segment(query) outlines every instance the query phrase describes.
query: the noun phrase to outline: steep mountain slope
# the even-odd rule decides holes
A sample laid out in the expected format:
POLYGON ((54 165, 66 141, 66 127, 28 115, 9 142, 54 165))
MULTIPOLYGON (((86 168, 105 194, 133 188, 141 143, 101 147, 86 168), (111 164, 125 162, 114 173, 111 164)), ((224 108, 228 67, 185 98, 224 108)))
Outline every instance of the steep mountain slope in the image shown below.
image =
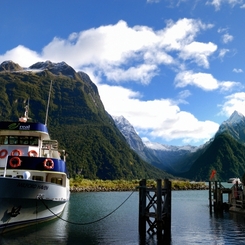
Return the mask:
POLYGON ((216 136, 220 134, 225 133, 229 134, 235 139, 239 142, 244 144, 245 142, 245 119, 244 115, 238 112, 239 111, 234 111, 228 120, 224 121, 220 126, 218 132, 217 130, 216 136))
POLYGON ((225 181, 231 177, 238 177, 242 178, 245 172, 245 150, 244 146, 245 138, 245 118, 241 113, 234 111, 230 118, 221 124, 214 138, 211 139, 203 145, 199 147, 184 146, 180 147, 164 145, 158 143, 148 142, 142 142, 142 141, 128 121, 122 117, 120 119, 114 119, 117 126, 133 149, 147 161, 153 165, 165 170, 174 175, 195 180, 208 180, 212 169, 216 169, 218 180, 225 181))
POLYGON ((228 134, 220 134, 215 137, 214 141, 210 143, 205 152, 194 162, 189 171, 182 176, 195 180, 203 180, 207 181, 209 179, 212 169, 216 170, 217 174, 217 179, 221 181, 226 181, 232 177, 242 177, 245 172, 245 146, 236 141, 233 137, 228 134))
POLYGON ((122 116, 117 117, 113 115, 113 119, 117 127, 123 135, 125 138, 130 147, 144 160, 161 169, 165 170, 162 164, 159 160, 158 157, 154 156, 149 148, 144 144, 142 140, 138 135, 133 127, 129 122, 127 119, 122 116))
POLYGON ((61 144, 58 148, 65 148, 68 152, 68 159, 69 169, 72 176, 79 174, 87 178, 113 179, 158 178, 170 177, 165 173, 145 162, 133 151, 129 147, 125 139, 115 125, 112 119, 105 110, 99 96, 97 88, 86 74, 82 72, 77 72, 65 63, 39 62, 28 68, 23 68, 11 61, 7 61, 0 64, 0 85, 2 89, 0 97, 0 120, 17 120, 23 114, 25 105, 28 99, 30 99, 30 104, 29 115, 33 121, 37 121, 44 122, 49 88, 51 79, 53 82, 53 87, 51 97, 49 112, 48 127, 52 138, 56 138, 61 144))
POLYGON ((143 142, 142 140, 135 131, 133 127, 128 120, 121 116, 119 117, 113 117, 114 120, 117 127, 121 132, 124 136, 131 148, 140 156, 146 161, 150 163, 154 166, 161 169, 173 174, 177 174, 188 170, 193 162, 197 158, 196 154, 192 154, 198 151, 198 147, 188 145, 186 146, 174 146, 164 145, 159 143, 149 142, 143 142))

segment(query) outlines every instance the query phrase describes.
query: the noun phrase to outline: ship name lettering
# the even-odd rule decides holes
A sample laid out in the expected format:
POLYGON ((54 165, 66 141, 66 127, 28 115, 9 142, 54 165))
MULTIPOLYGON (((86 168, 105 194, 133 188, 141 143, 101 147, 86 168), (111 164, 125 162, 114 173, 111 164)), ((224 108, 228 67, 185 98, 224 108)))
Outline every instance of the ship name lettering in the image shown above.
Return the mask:
POLYGON ((22 130, 30 130, 30 125, 20 125, 19 129, 22 130))
POLYGON ((27 183, 20 183, 19 181, 18 186, 18 187, 29 188, 37 189, 48 190, 48 186, 44 185, 31 184, 27 183))

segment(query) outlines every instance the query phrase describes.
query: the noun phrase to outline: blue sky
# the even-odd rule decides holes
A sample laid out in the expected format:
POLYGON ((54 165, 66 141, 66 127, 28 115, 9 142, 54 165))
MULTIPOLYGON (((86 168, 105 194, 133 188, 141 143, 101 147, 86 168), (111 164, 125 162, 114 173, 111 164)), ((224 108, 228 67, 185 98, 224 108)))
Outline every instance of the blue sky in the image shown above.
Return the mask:
POLYGON ((1 0, 0 29, 0 62, 11 60, 24 67, 28 67, 39 61, 65 62, 76 70, 86 72, 98 87, 101 99, 107 111, 114 116, 124 116, 134 127, 142 139, 170 145, 201 145, 214 136, 220 124, 225 120, 236 110, 245 115, 245 93, 244 82, 245 60, 245 37, 243 23, 245 23, 245 0, 239 0, 88 0, 58 0, 41 1, 25 0, 21 1, 1 0))

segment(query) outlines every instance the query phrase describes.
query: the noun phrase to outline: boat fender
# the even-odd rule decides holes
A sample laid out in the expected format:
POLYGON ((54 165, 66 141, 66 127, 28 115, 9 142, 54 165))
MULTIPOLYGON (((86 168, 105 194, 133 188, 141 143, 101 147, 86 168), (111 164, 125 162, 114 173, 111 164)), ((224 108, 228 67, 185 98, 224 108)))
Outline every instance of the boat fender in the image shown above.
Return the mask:
POLYGON ((23 179, 27 179, 26 180, 30 178, 31 174, 29 171, 25 171, 23 174, 23 179))
POLYGON ((34 150, 31 150, 28 152, 28 156, 31 157, 38 157, 38 153, 34 150))
POLYGON ((48 158, 44 160, 43 165, 44 163, 44 168, 49 169, 53 169, 54 167, 54 163, 52 159, 48 158))
POLYGON ((12 168, 16 168, 21 166, 21 161, 19 157, 12 157, 9 162, 9 163, 12 168))
POLYGON ((8 154, 8 151, 6 149, 2 149, 0 152, 0 157, 1 159, 5 158, 8 154))
POLYGON ((21 151, 17 149, 16 149, 11 152, 11 156, 20 156, 21 155, 21 151))

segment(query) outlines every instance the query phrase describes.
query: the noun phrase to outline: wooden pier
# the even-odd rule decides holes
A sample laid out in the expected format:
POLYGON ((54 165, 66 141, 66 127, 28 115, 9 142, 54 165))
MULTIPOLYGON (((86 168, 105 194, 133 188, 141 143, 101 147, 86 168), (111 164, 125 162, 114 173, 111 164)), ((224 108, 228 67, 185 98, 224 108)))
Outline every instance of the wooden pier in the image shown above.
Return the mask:
POLYGON ((232 191, 231 188, 226 188, 220 183, 222 182, 214 181, 209 181, 209 200, 210 214, 213 212, 220 212, 230 208, 229 207, 229 206, 231 202, 231 195, 230 195, 232 191), (228 202, 226 203, 223 202, 223 194, 228 194, 228 202))
POLYGON ((141 241, 145 239, 146 231, 150 236, 157 235, 157 241, 167 240, 171 240, 171 182, 167 179, 164 180, 164 187, 162 187, 162 180, 160 179, 157 180, 157 187, 147 188, 146 185, 146 179, 140 181, 139 192, 139 232, 141 241))
POLYGON ((209 181, 209 200, 210 214, 219 212, 228 211, 232 212, 243 213, 245 214, 245 204, 244 193, 245 191, 243 187, 243 184, 237 184, 239 183, 234 184, 231 188, 226 188, 220 183, 222 182, 214 181, 209 181), (223 202, 223 197, 224 193, 228 195, 227 202, 223 202))

